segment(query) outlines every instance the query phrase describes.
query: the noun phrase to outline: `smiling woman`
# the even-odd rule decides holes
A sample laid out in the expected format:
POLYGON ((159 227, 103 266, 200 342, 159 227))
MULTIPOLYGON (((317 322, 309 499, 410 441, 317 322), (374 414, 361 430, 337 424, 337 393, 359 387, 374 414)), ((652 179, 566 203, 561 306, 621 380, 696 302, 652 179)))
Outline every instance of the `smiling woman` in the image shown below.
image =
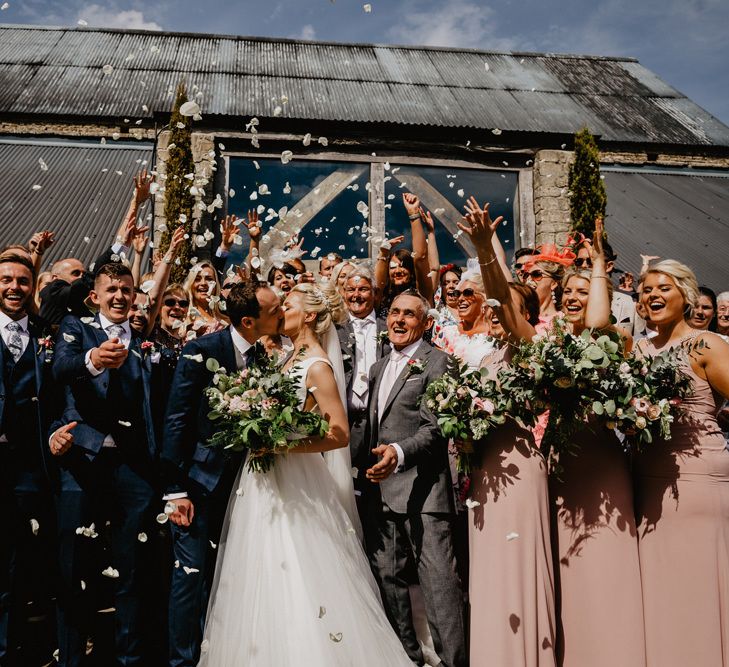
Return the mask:
POLYGON ((684 316, 699 300, 699 290, 693 271, 673 259, 656 263, 644 274, 641 300, 657 330, 655 338, 640 340, 636 354, 649 358, 669 349, 684 348, 683 372, 692 380, 692 394, 682 402, 682 414, 671 429, 671 440, 658 442, 640 452, 635 464, 640 564, 646 630, 646 647, 649 667, 677 667, 688 664, 729 665, 729 630, 724 619, 729 618, 729 596, 725 584, 729 579, 729 562, 726 557, 729 540, 729 449, 715 417, 723 399, 729 398, 729 345, 717 335, 693 328, 684 316))

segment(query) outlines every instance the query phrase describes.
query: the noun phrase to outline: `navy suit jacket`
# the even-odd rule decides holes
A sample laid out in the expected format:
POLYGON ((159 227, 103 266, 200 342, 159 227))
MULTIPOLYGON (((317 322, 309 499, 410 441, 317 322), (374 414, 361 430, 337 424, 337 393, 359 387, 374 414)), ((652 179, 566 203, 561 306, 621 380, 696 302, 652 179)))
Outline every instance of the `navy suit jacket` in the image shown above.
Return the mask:
MULTIPOLYGON (((86 367, 85 358, 88 350, 97 347, 109 338, 101 327, 97 314, 92 323, 87 324, 72 316, 68 316, 62 321, 57 340, 53 363, 53 374, 56 381, 64 390, 64 407, 62 416, 51 426, 51 432, 65 424, 75 421, 79 423, 73 431, 74 447, 79 447, 92 456, 98 454, 108 433, 98 426, 101 417, 113 419, 115 406, 107 400, 109 381, 109 370, 105 369, 96 376, 92 376, 86 367)), ((156 458, 157 452, 151 408, 151 355, 141 349, 142 338, 133 329, 128 356, 124 363, 130 364, 133 377, 141 377, 144 396, 143 413, 149 454, 152 459, 156 458)))
MULTIPOLYGON (((49 334, 45 321, 31 315, 28 322, 29 342, 35 362, 34 369, 37 402, 35 400, 39 437, 38 441, 28 445, 40 448, 40 453, 46 473, 51 480, 55 477, 56 469, 51 459, 50 451, 47 441, 48 427, 51 421, 55 417, 54 396, 50 374, 50 363, 54 354, 39 342, 49 334)), ((2 372, 0 372, 0 424, 5 416, 6 389, 2 372)), ((0 345, 0 369, 4 367, 3 346, 0 345)))
POLYGON ((183 348, 173 379, 165 420, 161 459, 165 491, 170 493, 190 490, 191 481, 210 492, 215 490, 230 457, 219 449, 206 446, 216 429, 216 425, 207 416, 211 410, 204 390, 211 385, 214 373, 207 369, 207 359, 214 359, 229 372, 234 372, 237 368, 235 352, 230 330, 226 329, 201 337, 190 342, 183 348))

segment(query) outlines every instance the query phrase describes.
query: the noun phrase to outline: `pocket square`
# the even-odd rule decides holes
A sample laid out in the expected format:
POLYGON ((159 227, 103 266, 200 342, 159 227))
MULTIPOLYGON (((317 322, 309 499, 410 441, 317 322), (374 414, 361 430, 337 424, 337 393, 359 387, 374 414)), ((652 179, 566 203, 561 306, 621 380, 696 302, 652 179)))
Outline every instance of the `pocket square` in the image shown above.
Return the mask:
POLYGON ((416 381, 420 379, 419 377, 412 377, 407 379, 406 378, 406 383, 409 382, 416 381))

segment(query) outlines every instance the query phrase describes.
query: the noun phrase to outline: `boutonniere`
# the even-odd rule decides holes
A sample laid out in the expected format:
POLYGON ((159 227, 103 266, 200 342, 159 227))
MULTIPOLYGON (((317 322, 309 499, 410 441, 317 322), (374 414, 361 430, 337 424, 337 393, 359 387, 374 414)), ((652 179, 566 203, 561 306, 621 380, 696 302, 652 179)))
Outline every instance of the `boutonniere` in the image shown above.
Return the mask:
POLYGON ((377 344, 383 344, 383 345, 389 342, 389 339, 387 330, 384 330, 377 333, 376 338, 377 344))
POLYGON ((144 341, 140 343, 140 348, 142 352, 143 358, 150 357, 151 363, 159 363, 161 354, 160 352, 152 341, 144 341))
POLYGON ((413 375, 421 374, 425 371, 426 362, 422 360, 411 359, 407 362, 408 376, 413 375))
POLYGON ((45 353, 44 359, 45 363, 51 363, 53 357, 54 347, 54 341, 52 336, 49 335, 38 339, 38 356, 45 353))

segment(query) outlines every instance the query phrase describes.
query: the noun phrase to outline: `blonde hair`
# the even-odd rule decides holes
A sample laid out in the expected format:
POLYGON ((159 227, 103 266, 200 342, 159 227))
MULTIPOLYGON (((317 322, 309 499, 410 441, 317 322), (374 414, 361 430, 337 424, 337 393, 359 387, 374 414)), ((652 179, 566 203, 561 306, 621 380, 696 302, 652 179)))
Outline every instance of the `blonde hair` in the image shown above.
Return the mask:
MULTIPOLYGON (((563 291, 565 289, 570 279, 574 277, 578 277, 591 282, 592 275, 590 270, 580 269, 576 267, 569 267, 565 272, 560 284, 563 291)), ((614 289, 612 282, 608 277, 606 281, 608 292, 608 298, 612 301, 614 289)))
POLYGON ((661 273, 668 276, 672 279, 683 296, 686 303, 692 310, 698 305, 699 297, 699 288, 697 280, 693 271, 686 265, 676 260, 668 259, 657 262, 651 266, 640 276, 640 282, 643 283, 647 275, 654 273, 661 273))
POLYGON ((565 275, 565 266, 552 261, 535 261, 528 264, 528 269, 537 268, 547 275, 553 280, 558 283, 561 283, 565 275))
MULTIPOLYGON (((221 288, 215 268, 212 263, 206 260, 198 263, 191 267, 183 283, 183 287, 190 303, 190 310, 188 314, 188 319, 194 319, 192 316, 193 311, 196 310, 195 299, 193 292, 193 287, 197 274, 204 268, 210 268, 212 273, 214 285, 212 292, 208 297, 220 297, 220 292, 221 288)), ((218 300, 212 309, 212 314, 216 320, 226 323, 230 321, 220 308, 220 303, 218 300)))
POLYGON ((481 272, 464 272, 459 281, 457 288, 461 290, 463 283, 470 282, 476 286, 476 290, 485 300, 486 296, 485 288, 481 272))
POLYGON ((337 289, 328 282, 318 285, 307 283, 299 284, 292 288, 291 293, 301 294, 303 310, 307 313, 316 313, 317 317, 314 324, 314 332, 320 339, 332 324, 342 324, 347 318, 347 314, 343 300, 337 289))

